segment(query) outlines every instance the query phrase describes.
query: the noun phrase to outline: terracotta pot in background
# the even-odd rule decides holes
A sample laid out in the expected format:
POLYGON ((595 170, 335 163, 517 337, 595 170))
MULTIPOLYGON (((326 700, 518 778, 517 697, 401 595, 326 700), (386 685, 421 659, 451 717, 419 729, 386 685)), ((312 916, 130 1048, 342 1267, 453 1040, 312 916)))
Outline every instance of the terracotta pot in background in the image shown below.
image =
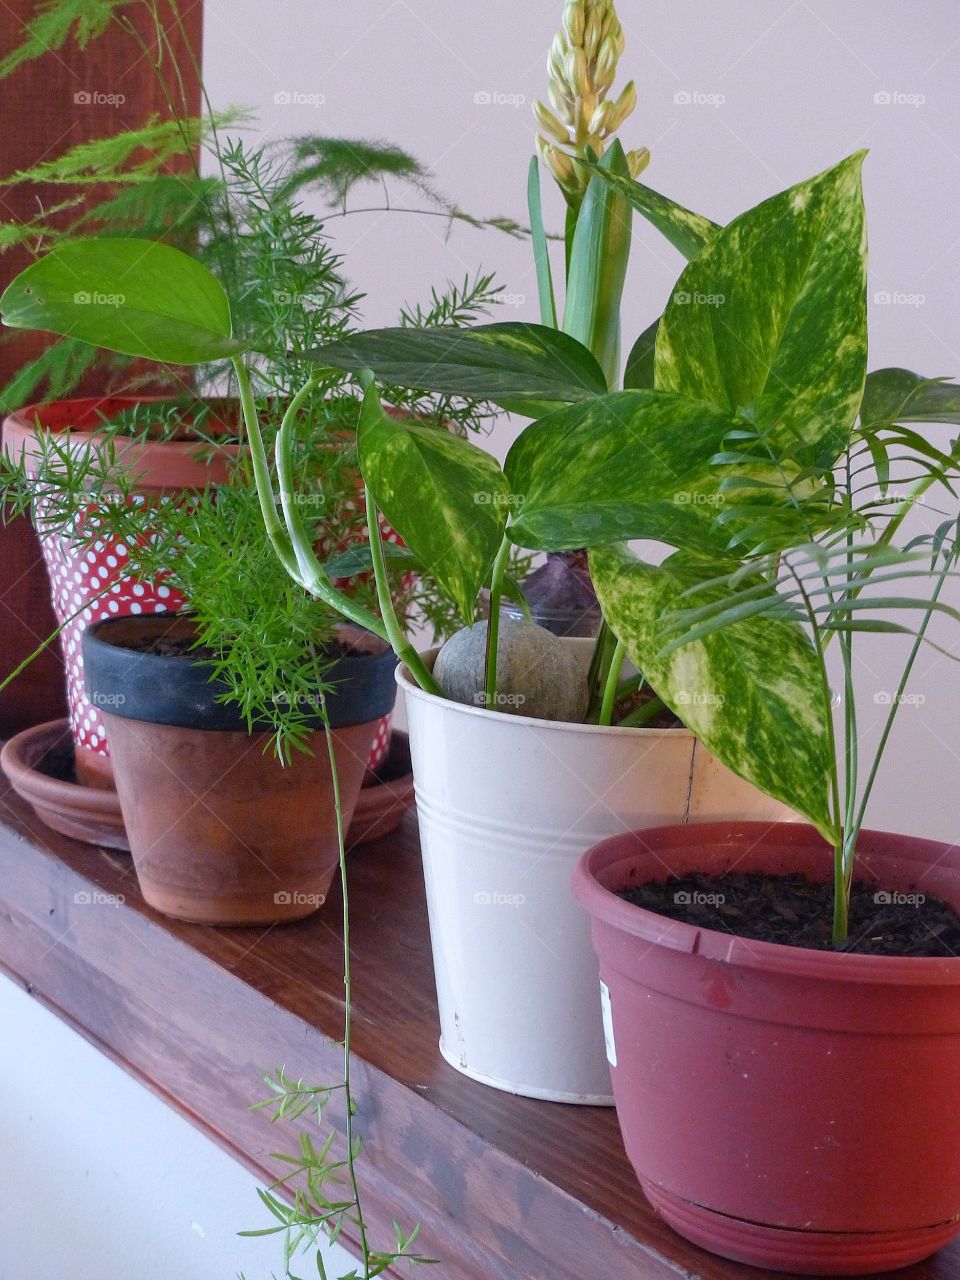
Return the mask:
MULTIPOLYGON (((832 878, 832 849, 807 825, 717 822, 697 827, 664 827, 606 839, 582 858, 574 875, 574 893, 590 914, 602 985, 613 1088, 626 1149, 649 1201, 679 1233, 718 1254, 754 1265, 804 1274, 851 1275, 900 1268, 927 1257, 960 1233, 960 958, 900 958, 827 952, 754 941, 670 920, 620 899, 615 890, 685 872, 802 873, 814 881, 832 878)), ((922 891, 960 907, 960 849, 927 840, 864 831, 860 841, 857 876, 887 890, 922 891)))
MULTIPOLYGON (((113 788, 113 775, 101 707, 91 704, 84 691, 82 636, 88 625, 109 617, 174 612, 187 604, 182 596, 163 583, 136 582, 125 573, 126 547, 116 539, 104 539, 82 549, 63 536, 41 533, 40 542, 50 582, 53 608, 62 630, 61 639, 67 677, 67 695, 78 779, 87 785, 113 788)), ((138 493, 154 503, 180 499, 185 494, 227 482, 242 446, 193 440, 144 441, 113 436, 114 457, 129 470, 138 493)), ((103 422, 137 406, 160 402, 170 397, 100 396, 28 406, 8 416, 3 423, 3 448, 10 458, 26 460, 28 468, 40 454, 37 428, 69 438, 79 453, 104 447, 103 422)), ((237 402, 228 399, 204 401, 214 410, 203 426, 206 432, 231 437, 235 433, 238 415, 237 402)), ((390 746, 390 721, 386 717, 376 729, 367 766, 374 771, 383 763, 390 746)), ((96 509, 93 505, 83 519, 96 522, 96 509)), ((42 510, 35 513, 35 523, 42 524, 42 510)), ((397 537, 385 528, 385 537, 397 537)))
MULTIPOLYGON (((295 752, 289 765, 283 768, 267 748, 269 733, 247 733, 236 707, 216 701, 223 688, 209 681, 209 666, 184 653, 171 656, 146 653, 139 648, 145 638, 192 635, 189 620, 140 616, 98 622, 83 636, 87 693, 99 696, 111 747, 116 785, 135 868, 145 900, 160 911, 184 920, 221 925, 269 924, 308 916, 322 904, 338 866, 338 842, 329 757, 321 728, 314 734, 311 757, 295 752)), ((336 686, 327 696, 345 828, 352 817, 378 720, 393 708, 395 655, 375 637, 345 627, 340 633, 363 647, 338 660, 326 678, 336 686)))

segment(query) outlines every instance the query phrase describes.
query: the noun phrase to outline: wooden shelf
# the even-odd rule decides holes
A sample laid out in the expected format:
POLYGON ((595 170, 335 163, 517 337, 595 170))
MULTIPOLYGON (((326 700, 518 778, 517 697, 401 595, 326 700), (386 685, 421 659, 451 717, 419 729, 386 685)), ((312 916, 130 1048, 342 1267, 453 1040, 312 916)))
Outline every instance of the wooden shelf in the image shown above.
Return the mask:
MULTIPOLYGON (((389 1244, 394 1218, 407 1228, 422 1221, 421 1249, 444 1264, 434 1271, 447 1280, 679 1280, 747 1280, 772 1274, 722 1261, 689 1245, 658 1220, 646 1204, 623 1151, 614 1110, 572 1107, 517 1098, 474 1083, 445 1064, 437 1049, 438 1027, 415 815, 409 814, 397 836, 351 853, 355 1000, 355 1086, 363 1137, 362 1186, 376 1240, 389 1244)), ((295 1128, 248 1108, 265 1094, 261 1074, 279 1066, 314 1085, 340 1079, 342 975, 338 896, 310 921, 268 929, 217 929, 173 923, 143 905, 129 858, 72 842, 47 830, 15 795, 0 790, 0 965, 34 995, 268 1182, 280 1169, 270 1154, 295 1145, 295 1128)), ((954 1245, 927 1264, 899 1273, 908 1280, 960 1278, 960 1245, 954 1245)), ((343 1114, 332 1104, 327 1119, 341 1127, 343 1114)))

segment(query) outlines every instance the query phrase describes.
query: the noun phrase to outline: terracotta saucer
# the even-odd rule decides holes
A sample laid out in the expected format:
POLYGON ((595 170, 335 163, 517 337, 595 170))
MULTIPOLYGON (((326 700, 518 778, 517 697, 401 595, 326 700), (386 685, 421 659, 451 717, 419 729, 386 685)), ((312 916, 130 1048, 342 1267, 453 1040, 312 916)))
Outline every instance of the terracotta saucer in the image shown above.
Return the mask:
MULTIPOLYGON (((0 766, 15 791, 32 806, 38 817, 52 829, 80 841, 130 852, 116 791, 79 784, 74 767, 74 749, 67 720, 48 721, 11 737, 0 753, 0 766)), ((347 836, 349 845, 360 845, 392 833, 414 801, 408 735, 394 731, 389 755, 379 774, 366 776, 347 836)))

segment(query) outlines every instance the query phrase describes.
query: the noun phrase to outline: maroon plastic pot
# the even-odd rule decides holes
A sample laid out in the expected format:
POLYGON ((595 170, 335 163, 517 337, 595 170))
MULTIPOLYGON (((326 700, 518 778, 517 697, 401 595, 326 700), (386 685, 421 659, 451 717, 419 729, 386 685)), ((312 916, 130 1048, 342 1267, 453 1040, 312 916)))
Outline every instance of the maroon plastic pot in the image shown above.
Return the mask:
MULTIPOLYGON (((573 892, 590 913, 600 966, 614 1092, 625 1146, 649 1201, 680 1234, 720 1255, 758 1266, 806 1274, 853 1275, 901 1268, 929 1256, 960 1232, 960 958, 908 958, 839 954, 740 939, 725 932, 674 922, 621 900, 615 890, 689 871, 802 872, 812 879, 830 879, 833 852, 812 828, 799 824, 713 823, 655 829, 611 838, 586 853, 574 873, 573 892)), ((857 876, 884 889, 934 894, 960 908, 960 849, 937 842, 867 831, 861 838, 857 876)))

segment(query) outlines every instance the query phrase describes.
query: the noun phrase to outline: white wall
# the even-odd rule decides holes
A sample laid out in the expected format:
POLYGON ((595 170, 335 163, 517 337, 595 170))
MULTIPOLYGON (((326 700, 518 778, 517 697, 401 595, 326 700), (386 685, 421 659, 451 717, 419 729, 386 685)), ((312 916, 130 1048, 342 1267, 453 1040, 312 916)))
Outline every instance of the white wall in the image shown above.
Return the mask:
MULTIPOLYGON (((897 363, 930 375, 960 374, 960 308, 958 300, 960 173, 960 31, 955 0, 735 0, 671 0, 670 4, 622 0, 618 7, 629 41, 624 65, 639 83, 640 103, 624 141, 652 148, 649 183, 719 222, 862 147, 870 147, 865 176, 872 252, 870 294, 910 299, 872 304, 872 368, 897 363), (714 106, 676 102, 682 92, 723 101, 714 106)), ((346 5, 313 0, 207 0, 206 61, 209 85, 217 105, 242 102, 257 106, 261 136, 275 139, 306 132, 394 139, 429 165, 444 190, 473 213, 524 216, 525 170, 534 143, 530 102, 544 91, 545 51, 562 9, 561 0, 356 0, 346 5), (473 101, 483 91, 495 99, 484 106, 473 101), (295 98, 288 106, 275 103, 277 93, 295 98)), ((430 286, 483 264, 496 269, 509 294, 524 299, 505 315, 536 320, 536 294, 528 247, 493 233, 482 234, 423 216, 368 214, 329 223, 355 283, 368 292, 367 322, 391 323, 402 300, 422 298, 430 286)), ((925 701, 903 709, 871 814, 874 825, 943 838, 956 836, 960 670, 931 650, 921 660, 910 691, 925 701)), ((682 263, 654 233, 640 224, 624 325, 628 342, 659 312, 682 263)), ((874 741, 882 716, 873 696, 893 688, 898 645, 880 638, 863 646, 857 674, 864 699, 863 737, 874 741)), ((492 447, 502 455, 514 430, 506 421, 496 431, 492 447)), ((355 206, 381 203, 378 189, 356 192, 355 206)), ((938 523, 937 513, 919 510, 918 529, 938 523)))
MULTIPOLYGON (((0 1150, 5 1160, 0 1183, 0 1275, 9 1280, 128 1280, 232 1280, 242 1271, 248 1280, 266 1280, 283 1272, 280 1238, 238 1238, 236 1232, 268 1226, 268 1216, 256 1196, 256 1180, 238 1163, 4 976, 0 974, 0 1150)), ((326 1263, 331 1277, 349 1272, 353 1264, 337 1249, 326 1263)), ((311 1259, 302 1272, 316 1271, 311 1259)))

